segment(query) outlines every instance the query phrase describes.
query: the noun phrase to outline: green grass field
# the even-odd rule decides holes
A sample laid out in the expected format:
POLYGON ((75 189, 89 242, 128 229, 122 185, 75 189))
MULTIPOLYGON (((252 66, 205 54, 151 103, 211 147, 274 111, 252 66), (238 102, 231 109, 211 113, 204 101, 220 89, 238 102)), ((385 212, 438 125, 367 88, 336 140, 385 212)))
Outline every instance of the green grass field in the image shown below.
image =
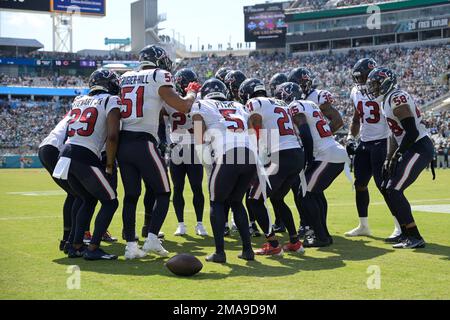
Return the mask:
MULTIPOLYGON (((382 239, 391 233, 393 226, 391 217, 379 194, 372 185, 371 204, 369 218, 374 237, 348 239, 342 235, 358 223, 351 187, 343 175, 328 191, 330 230, 334 236, 335 244, 328 248, 307 250, 304 256, 285 254, 283 258, 258 257, 255 262, 245 262, 237 258, 240 248, 237 234, 227 239, 226 244, 228 263, 223 265, 205 263, 201 273, 191 278, 180 278, 173 275, 164 267, 165 260, 151 256, 141 260, 127 261, 121 256, 118 261, 87 262, 82 259, 69 259, 57 250, 62 227, 61 209, 64 197, 44 170, 0 170, 0 299, 231 299, 450 299, 450 216, 448 212, 450 205, 450 171, 439 171, 437 180, 433 182, 429 173, 424 173, 418 182, 408 190, 407 195, 414 205, 430 206, 422 210, 444 211, 448 213, 415 211, 415 216, 420 229, 428 243, 425 249, 413 251, 394 251, 390 246, 383 243, 382 239), (70 275, 67 271, 71 265, 78 265, 81 271, 81 288, 77 290, 68 290, 66 283, 70 275), (371 266, 380 269, 381 289, 368 289, 367 283, 371 266)), ((173 236, 176 226, 176 219, 172 206, 163 229, 166 234, 165 246, 171 253, 188 252, 195 255, 204 261, 205 256, 213 250, 213 237, 202 238, 193 235, 195 222, 190 193, 186 191, 186 218, 190 235, 183 238, 173 236)), ((121 234, 121 208, 118 209, 110 230, 116 236, 121 234)), ((124 243, 121 239, 117 244, 105 245, 107 251, 121 255, 124 251, 124 243)), ((143 204, 139 205, 138 212, 139 231, 143 221, 143 204)), ((253 241, 256 247, 264 241, 260 238, 253 241)), ((209 218, 206 214, 205 223, 210 233, 209 218)), ((293 199, 289 194, 288 203, 293 206, 293 199)), ((119 189, 120 198, 124 193, 119 189)))

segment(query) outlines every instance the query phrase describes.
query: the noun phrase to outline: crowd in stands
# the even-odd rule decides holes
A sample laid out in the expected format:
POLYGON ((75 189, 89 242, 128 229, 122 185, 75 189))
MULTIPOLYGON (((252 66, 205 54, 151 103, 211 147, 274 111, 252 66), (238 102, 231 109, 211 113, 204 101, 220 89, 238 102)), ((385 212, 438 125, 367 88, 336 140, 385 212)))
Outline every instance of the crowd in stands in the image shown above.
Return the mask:
MULTIPOLYGON (((329 90, 335 96, 335 105, 343 116, 346 126, 342 131, 343 135, 347 132, 353 111, 353 107, 349 99, 350 90, 353 85, 351 74, 351 68, 357 60, 363 57, 372 57, 376 59, 378 64, 390 67, 398 74, 398 81, 402 88, 411 93, 420 107, 449 92, 448 76, 450 61, 450 46, 432 46, 413 48, 390 48, 375 50, 355 50, 344 53, 334 53, 287 57, 281 53, 269 54, 254 53, 247 57, 206 57, 184 60, 176 68, 190 67, 198 73, 201 82, 213 76, 216 70, 223 66, 241 70, 249 77, 263 78, 267 84, 273 74, 280 72, 288 72, 293 68, 300 66, 305 66, 311 69, 316 76, 318 88, 329 90)), ((23 148, 19 150, 35 151, 40 142, 64 113, 70 101, 42 101, 28 102, 15 99, 11 101, 0 101, 0 154, 13 149, 23 148), (62 106, 61 110, 53 111, 53 108, 62 106)), ((449 120, 449 112, 437 114, 427 114, 426 118, 427 124, 435 139, 436 144, 450 145, 449 120)), ((35 78, 23 77, 22 81, 36 81, 35 78)))
POLYGON ((55 76, 39 77, 27 75, 22 75, 15 77, 4 74, 0 74, 0 86, 5 86, 10 85, 30 87, 61 87, 70 88, 68 87, 82 88, 86 87, 87 83, 87 77, 79 76, 55 76))

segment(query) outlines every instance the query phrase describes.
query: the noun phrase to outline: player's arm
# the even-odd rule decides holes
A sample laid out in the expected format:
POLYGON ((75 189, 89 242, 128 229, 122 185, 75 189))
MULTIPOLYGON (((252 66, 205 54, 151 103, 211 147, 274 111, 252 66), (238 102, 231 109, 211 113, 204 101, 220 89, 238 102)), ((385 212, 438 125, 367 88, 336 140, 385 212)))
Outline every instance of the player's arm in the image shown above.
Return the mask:
POLYGON ((304 147, 305 152, 306 162, 307 164, 311 164, 313 161, 313 140, 309 126, 305 114, 299 113, 298 113, 294 115, 293 119, 294 123, 298 129, 300 137, 304 147))
POLYGON ((358 112, 356 108, 354 108, 354 110, 351 124, 350 125, 350 131, 347 137, 346 148, 347 152, 349 156, 354 155, 356 152, 357 147, 356 138, 359 134, 360 130, 360 118, 358 112))
POLYGON ((262 119, 261 115, 254 113, 249 117, 248 123, 249 129, 255 133, 257 138, 258 141, 259 139, 259 135, 260 131, 262 128, 262 119))
POLYGON ((350 130, 349 134, 353 137, 355 138, 359 135, 360 131, 360 117, 358 112, 356 108, 354 108, 353 113, 352 121, 350 125, 350 130))
POLYGON ((204 142, 204 134, 206 130, 206 125, 203 118, 200 114, 194 114, 192 118, 194 125, 194 137, 195 145, 202 145, 204 142))
POLYGON ((397 154, 400 156, 412 146, 415 142, 419 135, 419 132, 417 128, 415 119, 414 115, 411 110, 410 106, 408 104, 404 104, 398 106, 393 109, 393 114, 399 119, 402 126, 405 131, 405 135, 402 140, 401 144, 395 152, 397 154))
POLYGON ((108 112, 107 121, 107 131, 106 150, 107 158, 106 169, 106 173, 112 174, 115 162, 119 139, 120 122, 121 116, 120 109, 116 108, 108 112))
POLYGON ((342 118, 340 114, 337 109, 334 108, 330 102, 325 102, 319 107, 321 111, 324 115, 330 122, 329 124, 333 134, 335 133, 344 126, 344 123, 342 118))
POLYGON ((198 92, 201 86, 197 83, 191 83, 186 90, 188 94, 184 97, 180 97, 177 93, 172 86, 161 86, 158 91, 159 95, 163 100, 165 102, 170 106, 180 112, 185 113, 189 113, 193 103, 195 102, 197 96, 197 92, 198 92))

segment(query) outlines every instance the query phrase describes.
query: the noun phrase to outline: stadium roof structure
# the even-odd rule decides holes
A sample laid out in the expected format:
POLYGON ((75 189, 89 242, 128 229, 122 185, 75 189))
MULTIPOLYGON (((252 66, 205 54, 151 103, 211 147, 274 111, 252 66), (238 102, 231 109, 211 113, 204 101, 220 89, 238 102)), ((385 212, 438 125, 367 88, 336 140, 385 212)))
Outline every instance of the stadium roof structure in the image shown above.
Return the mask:
POLYGON ((13 38, 0 37, 0 52, 4 52, 10 54, 18 56, 19 55, 23 55, 44 48, 44 45, 35 39, 31 39, 13 38))

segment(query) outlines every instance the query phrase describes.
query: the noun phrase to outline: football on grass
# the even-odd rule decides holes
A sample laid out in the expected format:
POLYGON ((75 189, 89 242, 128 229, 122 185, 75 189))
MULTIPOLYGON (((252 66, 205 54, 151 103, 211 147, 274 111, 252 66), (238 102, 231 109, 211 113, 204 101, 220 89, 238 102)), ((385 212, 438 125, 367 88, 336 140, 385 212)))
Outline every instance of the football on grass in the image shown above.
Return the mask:
POLYGON ((166 266, 170 271, 176 275, 181 276, 192 276, 196 274, 201 271, 203 265, 199 259, 192 255, 183 253, 177 255, 173 257, 167 261, 166 266))

